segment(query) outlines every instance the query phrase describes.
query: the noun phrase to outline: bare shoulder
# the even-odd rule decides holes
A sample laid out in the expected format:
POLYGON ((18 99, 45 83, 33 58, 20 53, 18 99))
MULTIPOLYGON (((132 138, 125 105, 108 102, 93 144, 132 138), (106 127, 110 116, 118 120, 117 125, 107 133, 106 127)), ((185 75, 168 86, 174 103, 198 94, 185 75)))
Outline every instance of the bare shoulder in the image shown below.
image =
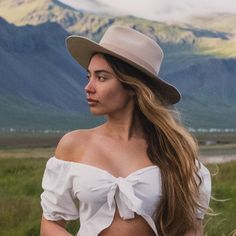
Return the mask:
POLYGON ((69 161, 79 161, 81 155, 82 156, 84 151, 88 145, 89 141, 91 138, 92 133, 90 129, 84 129, 80 130, 76 130, 66 133, 60 140, 56 148, 55 153, 55 157, 62 160, 69 161))

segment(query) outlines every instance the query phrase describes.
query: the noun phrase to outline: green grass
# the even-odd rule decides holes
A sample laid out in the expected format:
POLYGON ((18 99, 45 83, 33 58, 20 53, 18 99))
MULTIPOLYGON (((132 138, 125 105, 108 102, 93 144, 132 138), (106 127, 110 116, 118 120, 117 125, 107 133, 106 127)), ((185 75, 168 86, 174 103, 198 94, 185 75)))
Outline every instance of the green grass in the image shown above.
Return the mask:
MULTIPOLYGON (((46 158, 0 158, 0 236, 34 236, 39 235, 41 213, 41 209, 40 205, 41 181, 46 162, 46 158)), ((227 201, 223 202, 211 200, 211 206, 216 212, 221 214, 213 217, 208 215, 205 220, 206 225, 205 232, 205 236, 220 236, 227 235, 236 228, 235 211, 236 213, 236 187, 235 183, 236 177, 236 162, 232 162, 218 165, 220 171, 213 177, 213 197, 220 199, 230 199, 227 201)), ((68 228, 71 233, 75 234, 79 226, 79 221, 74 222, 70 222, 68 228)), ((208 165, 208 166, 213 174, 217 170, 216 165, 208 165)))
POLYGON ((218 200, 211 200, 211 207, 218 215, 213 217, 209 216, 206 217, 207 226, 205 231, 207 236, 210 235, 223 236, 228 235, 234 230, 236 230, 236 217, 235 219, 236 208, 236 162, 230 162, 225 164, 217 165, 207 165, 213 175, 212 180, 212 196, 218 200))
POLYGON ((35 235, 39 235, 39 223, 41 211, 39 203, 39 194, 41 191, 40 183, 43 170, 45 164, 45 160, 27 159, 0 159, 1 166, 0 179, 0 225, 0 235, 20 235, 18 236, 29 235, 33 236, 35 235))
MULTIPOLYGON (((14 159, 7 158, 3 159, 0 159, 0 236, 35 236, 39 235, 41 214, 40 199, 40 193, 42 192, 41 185, 41 181, 44 169, 46 163, 46 159, 32 159, 26 158, 14 159)), ((70 232, 75 233, 78 228, 78 221, 77 224, 77 228, 74 221, 68 225, 70 232)))

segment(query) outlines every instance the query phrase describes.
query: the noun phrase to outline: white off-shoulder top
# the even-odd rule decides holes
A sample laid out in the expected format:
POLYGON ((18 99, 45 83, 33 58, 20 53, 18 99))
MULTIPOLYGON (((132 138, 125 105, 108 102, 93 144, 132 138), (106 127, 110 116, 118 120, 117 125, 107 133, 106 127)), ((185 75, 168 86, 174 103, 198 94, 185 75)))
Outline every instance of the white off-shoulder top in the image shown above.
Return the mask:
MULTIPOLYGON (((43 211, 43 216, 48 220, 56 221, 61 220, 74 220, 80 218, 80 228, 77 236, 97 236, 103 230, 111 225, 117 206, 120 216, 125 220, 135 218, 135 213, 143 217, 156 234, 158 235, 156 227, 153 219, 155 210, 162 196, 161 181, 161 176, 160 169, 156 166, 145 167, 134 172, 125 177, 116 177, 104 170, 87 164, 60 160, 55 157, 51 157, 47 163, 44 174, 42 184, 44 191, 41 195, 41 204, 43 211)), ((199 174, 202 180, 200 187, 200 196, 199 203, 204 207, 208 208, 211 191, 211 182, 210 173, 204 165, 200 163, 199 174)), ((198 209, 196 213, 197 218, 203 219, 205 213, 202 209, 198 209)))

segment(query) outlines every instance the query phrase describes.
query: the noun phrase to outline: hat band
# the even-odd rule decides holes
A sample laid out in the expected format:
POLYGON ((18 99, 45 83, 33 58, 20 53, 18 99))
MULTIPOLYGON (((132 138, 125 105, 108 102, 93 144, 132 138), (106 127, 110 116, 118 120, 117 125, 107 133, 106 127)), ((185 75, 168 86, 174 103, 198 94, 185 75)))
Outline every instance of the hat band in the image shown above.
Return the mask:
POLYGON ((149 64, 145 62, 145 61, 131 53, 123 49, 108 43, 100 43, 99 45, 106 49, 114 52, 119 55, 121 55, 122 59, 126 58, 127 59, 130 61, 135 63, 135 64, 140 66, 145 69, 151 73, 155 75, 157 75, 156 70, 149 64))

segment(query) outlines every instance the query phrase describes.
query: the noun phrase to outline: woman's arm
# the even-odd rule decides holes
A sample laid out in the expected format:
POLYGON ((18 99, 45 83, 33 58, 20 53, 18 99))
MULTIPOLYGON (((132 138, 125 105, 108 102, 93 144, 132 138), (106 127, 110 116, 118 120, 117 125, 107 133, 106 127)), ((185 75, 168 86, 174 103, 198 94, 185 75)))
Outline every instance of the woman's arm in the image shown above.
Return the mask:
POLYGON ((189 231, 184 234, 183 236, 203 236, 203 227, 202 220, 198 219, 197 220, 197 227, 196 231, 192 230, 189 231))
POLYGON ((64 227, 65 227, 66 222, 62 220, 63 221, 50 221, 46 219, 42 216, 41 224, 40 235, 41 236, 71 236, 71 234, 66 231, 64 227))
MULTIPOLYGON (((75 203, 71 193, 72 185, 71 179, 69 173, 70 165, 64 165, 56 159, 50 163, 50 167, 45 169, 42 184, 44 191, 41 195, 41 203, 43 211, 45 216, 42 216, 41 223, 40 236, 71 236, 70 232, 67 232, 65 228, 66 224, 66 220, 53 221, 54 218, 59 219, 65 218, 69 220, 74 220, 79 217, 78 208, 75 203), (46 217, 53 220, 47 220, 45 217, 48 216, 46 217)), ((69 133, 62 137, 56 149, 55 156, 59 159, 66 161, 70 161, 71 155, 71 150, 73 150, 73 143, 76 138, 69 133)))

